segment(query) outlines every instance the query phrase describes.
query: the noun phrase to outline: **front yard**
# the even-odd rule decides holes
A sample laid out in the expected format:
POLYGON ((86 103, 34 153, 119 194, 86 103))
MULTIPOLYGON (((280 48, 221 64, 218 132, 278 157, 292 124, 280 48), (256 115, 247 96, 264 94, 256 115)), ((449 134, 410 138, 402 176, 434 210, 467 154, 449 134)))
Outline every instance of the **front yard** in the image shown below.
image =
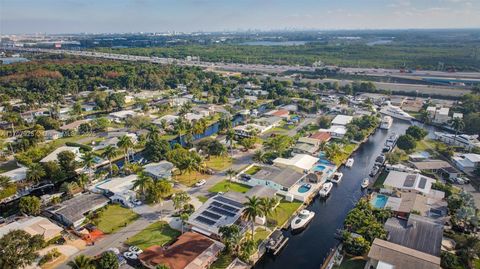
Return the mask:
POLYGON ((297 210, 302 204, 301 202, 289 202, 284 200, 283 199, 277 207, 276 210, 272 215, 272 216, 268 218, 268 222, 269 222, 273 224, 272 226, 282 227, 297 210))
POLYGON ((336 266, 332 268, 337 269, 362 269, 365 267, 366 261, 361 259, 351 258, 349 260, 346 256, 340 265, 341 266, 336 266))
POLYGON ((210 269, 224 269, 228 267, 234 259, 234 257, 229 254, 225 252, 222 252, 219 256, 217 260, 211 265, 210 269))
POLYGON ((207 161, 206 159, 205 163, 207 167, 217 171, 221 171, 226 169, 231 166, 233 161, 231 160, 233 159, 228 156, 211 156, 207 161))
POLYGON ((170 227, 167 222, 160 221, 150 225, 146 228, 127 240, 126 243, 129 245, 133 245, 137 246, 142 249, 145 249, 154 245, 163 246, 170 243, 176 239, 180 234, 180 232, 170 227))
POLYGON ((96 223, 97 228, 101 230, 105 234, 113 233, 118 230, 126 226, 130 223, 136 220, 139 216, 131 210, 120 206, 121 205, 113 204, 108 206, 103 209, 99 210, 98 215, 94 218, 93 222, 96 223))
POLYGON ((194 184, 202 179, 206 179, 210 175, 206 175, 199 172, 193 171, 195 172, 188 173, 188 172, 181 174, 178 171, 175 176, 174 174, 174 179, 179 182, 179 183, 190 187, 194 185, 194 184))
POLYGON ((251 187, 249 186, 234 182, 231 182, 227 180, 225 180, 218 183, 209 189, 209 192, 215 193, 222 192, 224 193, 229 191, 233 191, 242 193, 246 193, 251 187))

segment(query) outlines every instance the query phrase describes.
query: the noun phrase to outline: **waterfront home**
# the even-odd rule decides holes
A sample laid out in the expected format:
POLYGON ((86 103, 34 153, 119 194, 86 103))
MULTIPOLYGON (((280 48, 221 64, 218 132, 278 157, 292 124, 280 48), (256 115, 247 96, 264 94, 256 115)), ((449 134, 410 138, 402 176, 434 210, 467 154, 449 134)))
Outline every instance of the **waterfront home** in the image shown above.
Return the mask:
POLYGON ((153 269, 160 265, 164 265, 171 269, 205 269, 209 268, 219 255, 225 246, 221 243, 217 241, 195 232, 186 232, 178 237, 174 243, 167 247, 155 245, 147 248, 138 257, 143 266, 153 269))
POLYGON ((154 120, 153 123, 157 125, 160 125, 162 121, 164 121, 169 125, 173 124, 179 117, 180 116, 172 115, 165 115, 161 117, 154 120))
POLYGON ((458 177, 460 173, 460 172, 447 162, 442 160, 427 160, 429 161, 416 162, 412 162, 412 165, 416 168, 422 171, 430 172, 435 173, 444 178, 450 179, 454 179, 458 177))
POLYGON ((175 97, 177 98, 172 98, 168 100, 168 104, 172 107, 178 107, 190 102, 191 102, 191 100, 187 98, 181 97, 175 97))
POLYGON ((293 149, 293 153, 300 154, 310 154, 312 155, 319 150, 320 140, 308 137, 301 137, 294 146, 293 149))
POLYGON ((21 166, 17 168, 0 174, 1 176, 9 178, 12 182, 17 182, 25 180, 26 178, 28 168, 24 166, 21 166))
POLYGON ((440 252, 443 233, 443 221, 439 221, 414 214, 410 214, 408 220, 406 220, 395 218, 389 218, 384 225, 385 230, 388 232, 388 241, 412 249, 435 256, 440 256, 440 252))
POLYGON ((23 120, 24 120, 28 123, 32 123, 35 121, 36 117, 45 116, 50 116, 50 111, 46 108, 41 108, 39 109, 31 110, 24 112, 23 112, 20 114, 23 120))
POLYGON ((445 107, 441 107, 437 108, 436 106, 431 106, 426 109, 428 117, 432 122, 438 124, 442 124, 446 123, 450 120, 449 113, 449 108, 445 107))
POLYGON ((243 194, 232 192, 228 192, 224 194, 218 194, 208 200, 190 216, 186 223, 187 223, 191 230, 215 239, 220 239, 221 237, 219 231, 220 227, 227 226, 234 224, 237 224, 245 229, 245 224, 242 222, 241 217, 244 206, 240 201, 244 198, 243 194))
POLYGON ((408 173, 419 173, 420 171, 420 170, 412 168, 408 166, 401 164, 386 164, 385 167, 385 171, 389 172, 390 171, 396 171, 408 173))
POLYGON ((186 120, 190 122, 198 121, 199 120, 207 116, 203 115, 205 114, 193 113, 186 113, 184 116, 185 120, 186 120))
POLYGON ((283 119, 281 117, 273 116, 269 116, 267 117, 261 117, 254 120, 254 123, 265 127, 269 129, 279 126, 282 122, 283 119))
POLYGON ((56 130, 47 130, 44 132, 44 136, 45 140, 52 141, 60 138, 63 137, 63 133, 56 130))
POLYGON ((143 166, 143 171, 148 175, 155 179, 164 179, 168 180, 171 179, 172 175, 172 170, 174 169, 174 165, 170 162, 166 161, 159 161, 161 162, 154 163, 150 163, 143 166))
POLYGON ((60 127, 60 130, 64 132, 64 133, 67 132, 71 134, 73 134, 77 132, 80 125, 85 124, 83 123, 87 123, 91 120, 89 119, 85 119, 83 120, 79 120, 72 122, 68 124, 66 124, 60 127))
POLYGON ((332 120, 331 125, 340 125, 345 126, 350 123, 353 119, 353 117, 352 116, 344 115, 338 115, 332 120))
POLYGON ((304 154, 296 154, 296 155, 292 157, 289 159, 284 158, 280 158, 280 157, 273 160, 273 164, 278 167, 283 168, 290 168, 295 170, 300 173, 304 173, 311 169, 319 160, 319 158, 314 157, 310 155, 304 154))
POLYGON ((331 137, 340 139, 344 137, 347 132, 347 130, 346 126, 342 125, 331 125, 330 128, 326 129, 319 129, 319 132, 324 132, 328 133, 331 137))
POLYGON ((319 144, 323 142, 327 142, 331 139, 331 135, 327 132, 323 132, 317 131, 309 136, 309 138, 317 140, 319 143, 319 144))
POLYGON ((471 173, 475 171, 480 165, 480 154, 466 153, 464 154, 456 154, 456 155, 452 157, 452 159, 457 168, 464 172, 469 173, 471 173))
POLYGON ((267 126, 257 125, 259 124, 247 123, 249 124, 242 125, 238 125, 233 128, 234 131, 236 136, 243 137, 252 137, 252 136, 261 134, 273 128, 273 126, 265 127, 267 126))
POLYGON ((390 171, 386 178, 384 182, 384 187, 389 190, 394 191, 398 190, 402 191, 406 191, 415 192, 422 194, 429 194, 431 190, 432 184, 437 180, 422 175, 417 173, 415 174, 403 172, 395 171, 390 171))
POLYGON ((75 156, 75 160, 77 161, 81 161, 81 156, 80 149, 79 147, 63 146, 56 149, 52 152, 42 159, 40 161, 41 163, 45 163, 51 161, 57 161, 58 159, 58 154, 64 151, 68 151, 72 152, 75 156))
POLYGON ((117 203, 125 207, 131 208, 135 205, 133 204, 136 199, 136 193, 132 190, 135 181, 139 177, 135 174, 124 177, 116 177, 107 179, 95 185, 92 189, 93 192, 99 192, 103 194, 110 199, 113 203, 117 203))
POLYGON ((462 147, 467 150, 471 150, 476 147, 480 147, 480 142, 478 139, 478 135, 474 135, 460 134, 456 136, 453 134, 446 133, 440 132, 435 132, 434 135, 435 135, 435 139, 443 142, 449 145, 457 146, 462 147))
POLYGON ((111 121, 119 123, 123 120, 124 120, 128 117, 132 117, 137 115, 140 114, 133 110, 121 110, 123 111, 118 111, 109 113, 108 117, 111 121))
POLYGON ((125 136, 129 137, 133 144, 136 144, 138 139, 137 135, 135 133, 123 132, 110 132, 109 134, 108 132, 106 139, 98 143, 94 148, 96 150, 104 149, 108 146, 112 146, 116 147, 121 137, 125 135, 125 136))
POLYGON ((290 115, 290 111, 285 109, 277 109, 268 112, 264 114, 266 115, 273 116, 285 119, 289 119, 290 115))
POLYGON ((410 268, 433 269, 440 269, 440 257, 438 257, 419 251, 397 244, 376 238, 373 242, 369 252, 367 256, 368 260, 365 268, 381 269, 390 268, 410 268))
POLYGON ((38 216, 34 217, 32 216, 23 218, 17 219, 13 222, 5 224, 0 227, 0 238, 11 231, 18 230, 22 230, 33 236, 36 235, 42 235, 44 240, 48 241, 60 235, 63 229, 46 218, 38 216))
POLYGON ((85 219, 88 213, 94 211, 107 205, 110 201, 104 195, 100 194, 90 193, 76 195, 71 199, 70 199, 59 204, 46 209, 45 212, 49 217, 59 222, 68 227, 72 227, 77 228, 81 226, 85 219))

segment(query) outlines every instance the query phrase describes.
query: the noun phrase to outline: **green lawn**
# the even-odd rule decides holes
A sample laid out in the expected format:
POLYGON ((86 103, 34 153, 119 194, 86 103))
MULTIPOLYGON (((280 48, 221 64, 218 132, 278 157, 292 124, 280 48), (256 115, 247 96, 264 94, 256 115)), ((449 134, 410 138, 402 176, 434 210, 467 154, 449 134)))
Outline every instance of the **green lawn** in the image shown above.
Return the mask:
POLYGON ((385 180, 388 175, 389 172, 388 172, 384 170, 383 170, 381 174, 378 177, 373 186, 373 188, 383 188, 383 184, 385 180))
POLYGON ((206 166, 212 169, 219 171, 224 170, 231 166, 233 161, 231 160, 233 159, 227 156, 213 156, 208 160, 206 160, 206 166))
POLYGON ((336 157, 332 159, 334 160, 331 160, 334 164, 339 165, 348 158, 355 149, 357 145, 356 144, 350 143, 351 144, 344 145, 342 149, 343 149, 343 151, 335 156, 336 157))
POLYGON ((234 259, 234 257, 224 252, 222 252, 216 261, 211 265, 210 269, 224 269, 228 267, 234 259))
POLYGON ((15 169, 19 168, 16 161, 14 160, 10 161, 8 161, 1 164, 0 167, 0 173, 4 173, 15 169))
POLYGON ((283 226, 302 204, 301 202, 290 202, 283 200, 282 200, 271 217, 269 217, 269 222, 273 222, 275 225, 273 226, 281 227, 283 226))
POLYGON ((133 245, 137 246, 142 249, 145 249, 151 246, 156 245, 163 246, 171 242, 177 238, 180 234, 180 232, 170 227, 167 223, 163 221, 159 221, 150 225, 146 228, 127 240, 126 243, 129 245, 133 245))
POLYGON ((222 192, 233 191, 242 193, 246 193, 251 187, 249 186, 234 182, 231 182, 227 180, 225 180, 218 183, 209 189, 209 192, 215 193, 222 192))
POLYGON ((97 227, 103 232, 108 234, 113 233, 121 228, 125 227, 129 223, 137 219, 139 216, 131 210, 120 206, 121 205, 113 204, 108 206, 100 212, 96 218, 97 223, 97 227))
POLYGON ((268 230, 263 228, 259 228, 255 230, 254 239, 255 243, 256 241, 257 246, 270 235, 271 232, 268 230))
POLYGON ((365 267, 366 261, 361 259, 349 259, 345 258, 342 262, 340 266, 334 267, 332 268, 337 269, 362 269, 365 267))
POLYGON ((253 165, 255 166, 250 167, 249 169, 244 172, 249 175, 253 175, 257 173, 257 172, 261 170, 261 167, 259 166, 253 165))
POLYGON ((206 179, 208 176, 209 175, 205 175, 199 172, 194 172, 196 171, 189 173, 187 172, 182 174, 178 174, 178 172, 174 177, 174 179, 180 183, 186 186, 193 186, 194 184, 202 179, 206 179))
POLYGON ((205 196, 197 196, 197 198, 200 202, 205 203, 209 198, 205 196))

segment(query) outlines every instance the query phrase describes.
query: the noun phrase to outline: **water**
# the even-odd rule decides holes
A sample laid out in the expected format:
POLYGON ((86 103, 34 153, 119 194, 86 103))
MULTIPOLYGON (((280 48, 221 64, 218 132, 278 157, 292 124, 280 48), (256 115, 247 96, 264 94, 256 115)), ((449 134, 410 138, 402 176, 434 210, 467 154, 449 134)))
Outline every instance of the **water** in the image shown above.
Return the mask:
POLYGON ((388 197, 384 195, 379 194, 377 195, 376 195, 374 199, 372 204, 375 208, 382 209, 384 208, 387 202, 388 198, 388 197))
POLYGON ((256 264, 255 269, 297 268, 308 269, 318 269, 321 265, 331 249, 336 245, 337 241, 334 237, 336 230, 343 227, 343 222, 347 214, 365 193, 360 187, 363 178, 367 177, 374 164, 376 158, 382 151, 384 144, 390 133, 394 132, 398 134, 403 134, 410 124, 405 121, 395 120, 390 130, 377 130, 354 154, 355 162, 353 168, 347 168, 343 167, 339 169, 343 174, 342 182, 334 186, 328 199, 324 200, 316 198, 306 209, 312 210, 316 213, 315 217, 307 228, 300 234, 293 235, 289 232, 286 234, 291 238, 286 246, 277 257, 273 257, 266 255, 256 264))
POLYGON ((240 43, 240 45, 248 45, 267 46, 293 46, 304 45, 308 42, 306 41, 250 41, 246 42, 240 43))
POLYGON ((29 61, 28 59, 20 57, 1 57, 0 59, 0 63, 3 64, 10 64, 20 62, 25 62, 29 61))

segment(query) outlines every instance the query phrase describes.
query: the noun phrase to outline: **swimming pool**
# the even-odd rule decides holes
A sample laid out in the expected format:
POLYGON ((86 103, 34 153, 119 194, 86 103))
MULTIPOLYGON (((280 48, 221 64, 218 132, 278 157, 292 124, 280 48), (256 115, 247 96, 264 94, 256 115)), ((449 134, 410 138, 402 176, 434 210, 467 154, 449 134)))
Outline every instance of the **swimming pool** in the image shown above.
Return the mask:
POLYGON ((322 165, 317 165, 312 169, 315 171, 324 171, 326 168, 326 166, 322 165))
POLYGON ((298 192, 300 193, 304 193, 308 192, 311 188, 311 186, 305 184, 303 185, 298 188, 298 192))
POLYGON ((372 201, 372 204, 375 208, 382 209, 384 208, 388 200, 388 197, 384 195, 379 194, 378 193, 372 201))

